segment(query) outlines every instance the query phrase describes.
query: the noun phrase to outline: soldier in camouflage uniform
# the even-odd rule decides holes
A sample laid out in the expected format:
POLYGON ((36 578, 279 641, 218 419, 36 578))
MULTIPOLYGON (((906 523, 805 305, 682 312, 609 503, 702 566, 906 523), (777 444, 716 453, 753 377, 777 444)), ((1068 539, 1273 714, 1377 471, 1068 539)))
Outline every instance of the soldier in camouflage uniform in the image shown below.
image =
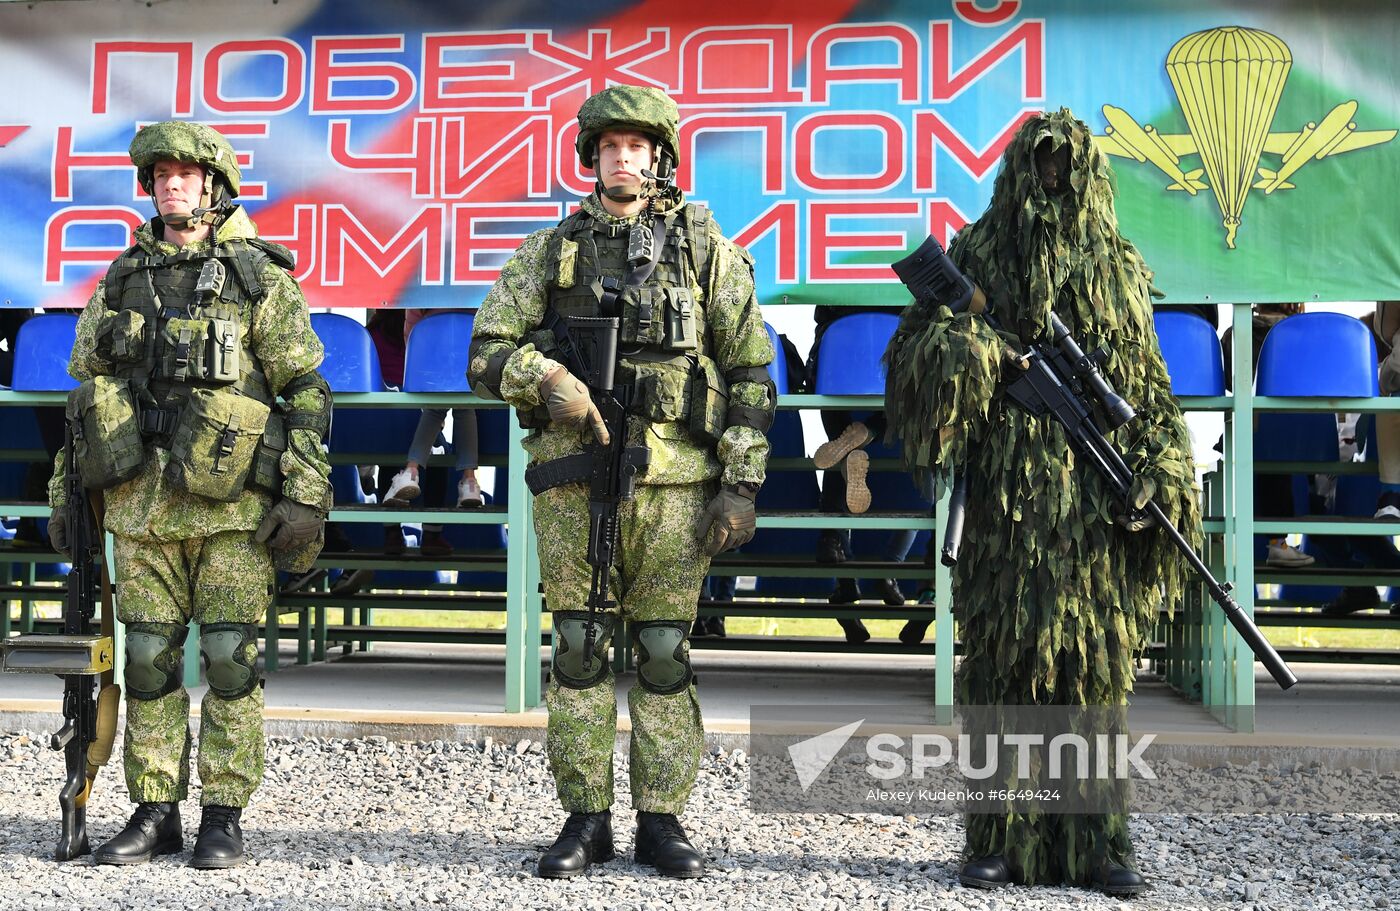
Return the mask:
POLYGON ((547 693, 549 758, 562 807, 570 814, 557 841, 539 861, 539 876, 569 877, 613 856, 611 821, 616 698, 607 649, 620 620, 627 620, 638 656, 638 678, 628 695, 631 723, 631 790, 638 815, 637 860, 674 877, 700 876, 704 863, 678 821, 695 781, 704 732, 685 638, 712 555, 748 541, 754 530, 753 499, 764 475, 775 396, 767 368, 774 355, 755 297, 751 258, 726 238, 704 207, 688 204, 669 181, 677 160, 677 106, 657 89, 615 85, 588 99, 579 111, 578 154, 598 176, 597 190, 557 227, 530 235, 504 267, 475 319, 469 373, 474 390, 509 401, 530 432, 525 442, 534 470, 554 476, 549 485, 533 485, 542 582, 553 619, 555 650, 547 693), (628 447, 644 447, 649 458, 633 498, 620 506, 620 537, 609 590, 620 611, 600 614, 589 651, 590 614, 584 609, 592 577, 586 555, 589 489, 571 459, 610 435, 586 387, 560 347, 561 317, 618 314, 622 325, 616 381, 636 391, 624 425, 628 447), (643 230, 657 239, 653 270, 641 282, 628 263, 629 237, 643 230))
MULTIPOLYGON (((991 706, 1088 706, 1097 718, 1116 718, 1133 688, 1136 665, 1163 608, 1176 604, 1192 582, 1191 568, 1164 531, 1132 516, 1106 482, 1077 456, 1061 427, 1049 415, 1031 415, 1006 393, 1026 346, 1044 340, 1053 313, 1085 351, 1106 350, 1103 376, 1136 410, 1136 417, 1108 436, 1135 475, 1128 497, 1137 510, 1153 500, 1188 540, 1199 541, 1200 521, 1190 440, 1153 329, 1151 272, 1133 244, 1120 233, 1115 215, 1111 166, 1086 125, 1063 108, 1023 122, 1007 147, 986 213, 958 233, 948 251, 955 265, 985 293, 987 319, 977 306, 956 314, 933 300, 919 301, 907 308, 887 350, 886 410, 911 462, 921 469, 961 465, 969 507, 951 591, 964 652, 958 673, 958 700, 965 710, 991 706)), ((968 816, 962 884, 978 888, 1069 883, 1120 895, 1140 894, 1148 885, 1135 866, 1126 812, 1054 813, 1034 804, 992 801, 968 816)), ((1073 782, 1080 795, 1090 794, 1094 781, 1073 782)))
MULTIPOLYGON (((129 793, 138 806, 125 829, 94 852, 98 863, 133 864, 183 849, 178 803, 187 793, 190 754, 189 697, 181 683, 187 623, 198 622, 209 690, 202 700, 199 754, 203 816, 191 864, 200 868, 228 868, 244 861, 240 816, 263 773, 262 691, 258 670, 258 624, 273 599, 276 568, 307 569, 319 550, 329 497, 328 466, 322 446, 331 408, 330 391, 316 370, 324 355, 284 248, 258 239, 254 224, 234 202, 241 180, 232 148, 216 131, 202 125, 169 121, 142 128, 129 148, 141 184, 153 197, 158 216, 135 230, 135 244, 114 261, 80 317, 68 372, 82 384, 69 396, 68 419, 84 484, 105 491, 105 528, 114 535, 119 619, 126 625, 126 720, 124 762, 129 793)), ((65 549, 61 452, 49 493, 54 546, 65 549)))

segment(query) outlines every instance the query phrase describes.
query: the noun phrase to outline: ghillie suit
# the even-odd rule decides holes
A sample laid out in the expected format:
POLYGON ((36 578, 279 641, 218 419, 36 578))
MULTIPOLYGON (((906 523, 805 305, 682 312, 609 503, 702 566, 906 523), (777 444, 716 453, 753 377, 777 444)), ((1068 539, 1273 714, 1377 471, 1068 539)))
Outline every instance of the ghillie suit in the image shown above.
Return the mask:
MULTIPOLYGON (((1102 371, 1111 385, 1138 410, 1136 419, 1109 435, 1144 488, 1193 543, 1201 532, 1190 443, 1154 333, 1150 301, 1152 274, 1133 245, 1118 233, 1110 166, 1085 125, 1063 109, 1025 122, 1007 149, 987 212, 956 235, 949 252, 956 265, 984 290, 999 333, 980 316, 917 304, 908 307, 887 351, 890 429, 902 437, 910 467, 961 467, 967 480, 969 505, 961 554, 953 580, 953 602, 965 649, 957 679, 961 705, 1124 705, 1133 685, 1135 665, 1163 605, 1172 606, 1185 592, 1191 570, 1157 528, 1134 533, 1114 522, 1125 511, 1098 476, 1076 459, 1051 416, 1033 417, 1005 397, 1017 369, 1010 355, 1045 337, 1052 308, 1086 352, 1105 345, 1111 355, 1102 371), (1068 187, 1059 195, 1045 191, 1034 156, 1041 142, 1068 149, 1068 187)), ((967 817, 967 856, 1004 855, 1015 882, 1088 884, 1096 866, 1105 861, 1132 866, 1127 815, 1063 815, 1014 812, 967 817)))

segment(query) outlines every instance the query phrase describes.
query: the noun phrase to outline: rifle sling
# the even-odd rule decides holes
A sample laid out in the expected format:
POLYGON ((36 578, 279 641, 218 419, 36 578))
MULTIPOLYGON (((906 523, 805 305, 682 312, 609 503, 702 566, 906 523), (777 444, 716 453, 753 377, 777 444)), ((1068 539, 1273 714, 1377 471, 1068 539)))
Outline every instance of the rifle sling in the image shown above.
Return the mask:
MULTIPOLYGON (((567 484, 589 482, 593 476, 595 455, 585 452, 531 465, 525 472, 525 481, 533 496, 537 496, 546 491, 567 484)), ((623 457, 625 466, 641 469, 648 465, 650 453, 644 445, 625 448, 623 457)))

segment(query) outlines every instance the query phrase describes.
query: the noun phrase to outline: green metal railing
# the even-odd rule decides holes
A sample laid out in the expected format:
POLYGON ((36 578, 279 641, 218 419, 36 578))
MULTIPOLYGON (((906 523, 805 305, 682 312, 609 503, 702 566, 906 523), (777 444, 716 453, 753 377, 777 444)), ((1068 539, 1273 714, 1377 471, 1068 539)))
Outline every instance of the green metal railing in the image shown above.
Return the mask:
MULTIPOLYGON (((1182 398, 1183 409, 1225 414, 1224 460, 1205 488, 1206 560, 1218 577, 1233 583, 1235 598, 1248 616, 1255 616, 1254 535, 1295 533, 1392 535, 1400 532, 1397 523, 1319 519, 1256 522, 1253 518, 1253 418, 1255 411, 1400 411, 1400 399, 1259 397, 1252 394, 1252 349, 1237 343, 1231 365, 1236 395, 1182 398)), ((512 536, 506 555, 504 709, 516 713, 540 704, 543 672, 540 579, 531 502, 524 480, 523 430, 511 419, 508 460, 499 469, 497 484, 507 484, 509 504, 505 510, 400 510, 338 507, 331 512, 332 521, 386 523, 427 521, 446 524, 503 523, 512 536)), ((1237 729, 1251 730, 1255 698, 1253 657, 1214 603, 1196 593, 1165 628, 1164 648, 1159 655, 1171 683, 1237 729)), ((939 723, 952 720, 954 639, 950 571, 940 565, 934 569, 933 695, 939 723)), ((929 515, 903 513, 851 516, 835 514, 760 514, 759 528, 941 529, 947 508, 946 493, 929 515)), ((353 600, 324 596, 287 598, 267 620, 270 651, 281 636, 280 614, 298 613, 299 660, 310 660, 308 640, 315 640, 318 656, 325 649, 326 609, 349 608, 353 600)), ((502 403, 459 393, 339 393, 336 406, 362 408, 474 407, 504 408, 502 403)), ((779 408, 881 410, 881 396, 780 395, 779 408)), ((0 392, 0 406, 62 405, 65 393, 0 392)), ((1346 473, 1368 470, 1363 466, 1289 463, 1278 468, 1346 473)), ((48 512, 42 505, 0 504, 0 514, 42 516, 48 512)), ((806 569, 788 567, 791 575, 842 575, 838 569, 814 565, 806 569)), ((715 574, 749 573, 747 560, 716 564, 715 574)), ((1233 305, 1234 326, 1250 326, 1250 306, 1233 305)), ((736 602, 734 613, 750 615, 762 607, 760 602, 736 602)), ((928 568, 911 564, 891 574, 926 576, 928 568)), ((841 609, 813 605, 811 616, 842 616, 841 609)), ((354 639, 375 638, 367 624, 355 627, 354 639)), ((805 468, 811 460, 783 460, 782 468, 805 468)), ((384 564, 369 557, 367 565, 404 565, 386 557, 384 564)), ((880 615, 881 609, 860 608, 859 615, 880 615)), ((186 672, 197 680, 198 668, 191 663, 186 672)), ((384 638, 412 638, 398 630, 384 638)), ((500 641, 500 633, 474 639, 500 641)), ((7 603, 3 631, 11 626, 7 603)), ((371 608, 365 605, 361 615, 368 621, 371 608)))

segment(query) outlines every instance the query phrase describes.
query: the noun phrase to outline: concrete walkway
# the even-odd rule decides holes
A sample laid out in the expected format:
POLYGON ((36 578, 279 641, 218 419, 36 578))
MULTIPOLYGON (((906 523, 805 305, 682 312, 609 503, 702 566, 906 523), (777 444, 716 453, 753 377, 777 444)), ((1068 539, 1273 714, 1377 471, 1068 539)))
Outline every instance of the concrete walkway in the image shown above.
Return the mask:
MULTIPOLYGON (((436 646, 379 644, 372 650, 300 667, 288 653, 283 669, 268 677, 266 694, 269 734, 349 737, 382 735, 401 740, 542 738, 545 719, 543 707, 517 714, 502 713, 504 648, 490 645, 436 646)), ((1302 664, 1294 667, 1302 682, 1285 694, 1260 670, 1254 735, 1235 735, 1199 705, 1187 704, 1161 682, 1144 675, 1129 708, 1131 730, 1182 742, 1380 749, 1400 752, 1400 667, 1302 664)), ((884 721, 901 724, 929 724, 933 716, 932 658, 916 656, 696 651, 694 657, 707 733, 720 742, 746 741, 752 705, 802 705, 806 716, 827 705, 879 705, 884 721)), ((45 730, 59 717, 61 686, 55 678, 0 674, 0 729, 45 730)), ((620 728, 628 730, 626 692, 635 677, 630 671, 618 677, 620 728)), ((202 686, 192 693, 197 708, 202 686)))

